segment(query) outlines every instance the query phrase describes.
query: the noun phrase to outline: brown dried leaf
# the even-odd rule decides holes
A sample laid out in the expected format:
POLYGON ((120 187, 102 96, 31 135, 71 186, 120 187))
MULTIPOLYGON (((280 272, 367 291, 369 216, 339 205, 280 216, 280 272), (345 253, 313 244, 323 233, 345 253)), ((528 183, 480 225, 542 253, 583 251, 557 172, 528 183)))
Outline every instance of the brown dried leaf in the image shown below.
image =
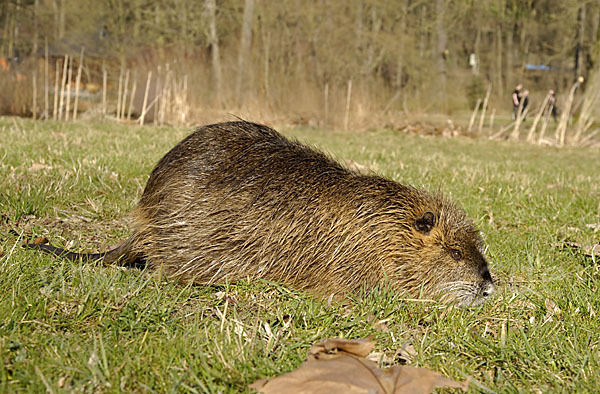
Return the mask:
POLYGON ((396 351, 395 355, 395 359, 402 363, 406 364, 407 363, 411 363, 418 354, 412 343, 408 342, 402 344, 401 348, 396 351))
POLYGON ((53 167, 43 163, 33 163, 29 169, 29 171, 37 171, 47 169, 53 169, 51 168, 53 167))
POLYGON ((45 244, 49 243, 49 240, 45 237, 36 237, 32 242, 28 242, 27 239, 23 239, 22 244, 24 245, 29 243, 32 244, 45 244))
POLYGON ((600 231, 600 223, 593 223, 591 224, 586 224, 586 228, 587 227, 591 229, 595 232, 596 232, 600 231))
POLYGON ((367 174, 371 171, 368 167, 358 163, 352 160, 349 159, 345 161, 347 167, 351 170, 358 173, 365 174, 367 174))
POLYGON ((582 248, 585 256, 595 258, 600 258, 600 242, 597 243, 593 245, 587 245, 582 248))
POLYGON ((354 340, 338 338, 330 338, 311 346, 307 360, 320 360, 332 358, 336 358, 338 353, 346 353, 350 355, 361 357, 366 357, 372 350, 375 344, 375 341, 371 341, 367 339, 362 339, 354 340))
POLYGON ((545 318, 545 322, 552 321, 554 316, 558 318, 561 314, 561 310, 559 308, 550 298, 546 298, 545 303, 545 304, 547 311, 545 318))
POLYGON ((600 258, 600 241, 592 245, 583 245, 577 242, 563 242, 561 243, 551 243, 552 246, 561 248, 568 247, 576 249, 580 249, 586 257, 596 258, 600 258))
POLYGON ((438 387, 447 387, 460 388, 465 391, 468 387, 468 380, 462 383, 447 379, 437 372, 422 368, 401 366, 385 369, 377 368, 376 363, 364 358, 372 349, 375 343, 366 339, 357 340, 335 339, 328 339, 313 346, 306 361, 296 370, 269 380, 261 379, 249 387, 266 394, 275 393, 378 393, 398 394, 409 393, 429 393, 438 387))
POLYGON ((394 355, 390 355, 380 352, 371 352, 366 358, 366 359, 374 362, 379 365, 387 366, 391 366, 396 363, 395 362, 394 355))
POLYGON ((390 331, 386 323, 391 320, 391 318, 387 318, 389 319, 380 320, 373 324, 372 328, 384 332, 388 332, 390 331))
POLYGON ((35 244, 46 244, 50 241, 45 237, 36 237, 33 241, 32 243, 35 244))

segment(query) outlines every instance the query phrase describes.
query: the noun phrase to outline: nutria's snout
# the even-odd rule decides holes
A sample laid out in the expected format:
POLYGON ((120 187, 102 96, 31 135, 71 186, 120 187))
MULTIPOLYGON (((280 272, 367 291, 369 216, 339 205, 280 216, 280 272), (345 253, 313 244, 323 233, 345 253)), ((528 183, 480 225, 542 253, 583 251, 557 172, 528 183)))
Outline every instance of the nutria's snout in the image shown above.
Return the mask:
POLYGON ((492 281, 487 281, 487 280, 479 284, 459 281, 443 286, 443 290, 441 291, 442 299, 449 301, 453 299, 455 304, 459 307, 464 308, 477 307, 488 301, 495 291, 495 287, 492 281))
POLYGON ((482 287, 481 295, 486 298, 490 296, 494 293, 495 287, 493 283, 491 282, 486 282, 482 287))
POLYGON ((457 300, 459 307, 476 307, 481 305, 491 298, 495 290, 495 286, 486 266, 485 271, 482 275, 483 280, 478 286, 476 285, 466 289, 462 292, 458 292, 457 300))
POLYGON ((481 287, 481 293, 482 297, 487 298, 491 296, 494 293, 495 287, 487 265, 481 270, 482 277, 484 281, 481 287))

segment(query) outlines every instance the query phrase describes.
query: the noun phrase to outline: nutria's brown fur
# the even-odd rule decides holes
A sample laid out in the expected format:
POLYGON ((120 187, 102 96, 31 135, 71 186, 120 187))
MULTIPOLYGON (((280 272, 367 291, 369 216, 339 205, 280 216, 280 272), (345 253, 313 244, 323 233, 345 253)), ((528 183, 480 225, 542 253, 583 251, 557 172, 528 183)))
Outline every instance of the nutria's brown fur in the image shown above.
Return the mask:
MULTIPOLYGON (((477 230, 461 209, 442 197, 374 175, 363 175, 349 170, 325 155, 297 142, 292 142, 266 126, 245 122, 230 122, 202 127, 181 142, 162 158, 152 172, 139 203, 133 213, 133 235, 116 248, 104 254, 68 254, 69 258, 102 258, 106 261, 128 263, 143 259, 149 267, 158 269, 178 280, 207 284, 251 278, 261 278, 281 282, 299 289, 311 289, 323 294, 355 292, 362 288, 371 289, 386 282, 399 291, 428 296, 443 294, 463 305, 479 305, 493 292, 493 285, 483 253, 483 244, 477 230)), ((61 249, 39 245, 35 247, 57 254, 66 253, 61 249)))

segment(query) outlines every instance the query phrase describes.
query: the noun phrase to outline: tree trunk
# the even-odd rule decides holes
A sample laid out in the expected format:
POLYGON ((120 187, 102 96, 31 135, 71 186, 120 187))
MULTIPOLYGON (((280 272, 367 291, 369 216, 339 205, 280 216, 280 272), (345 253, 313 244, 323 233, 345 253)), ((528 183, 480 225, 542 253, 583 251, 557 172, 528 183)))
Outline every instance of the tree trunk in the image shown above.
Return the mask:
POLYGON ((134 15, 132 31, 134 41, 137 41, 140 36, 140 29, 142 22, 143 24, 142 13, 142 7, 138 4, 136 4, 133 8, 134 15))
POLYGON ((591 29, 592 31, 591 38, 592 36, 592 41, 596 40, 596 44, 597 46, 600 41, 600 7, 597 7, 594 11, 594 12, 591 18, 592 20, 592 25, 591 29))
MULTIPOLYGON (((513 67, 514 39, 514 35, 517 28, 517 23, 512 23, 508 25, 506 33, 506 38, 505 65, 504 70, 505 80, 510 84, 515 84, 520 81, 513 80, 513 67)), ((501 40, 501 37, 498 38, 501 40)))
POLYGON ((8 41, 8 21, 9 19, 8 4, 4 2, 1 6, 0 12, 0 16, 4 19, 2 22, 3 27, 2 36, 0 40, 0 57, 8 57, 6 44, 8 41))
POLYGON ((217 106, 222 106, 222 79, 219 44, 216 26, 216 4, 215 0, 206 0, 205 5, 209 24, 208 39, 211 50, 211 55, 213 79, 213 84, 214 96, 217 106))
POLYGON ((54 25, 54 29, 55 39, 58 39, 58 30, 59 18, 58 13, 59 15, 58 8, 59 10, 58 3, 59 0, 52 0, 53 17, 54 25))
POLYGON ((578 27, 576 40, 577 40, 575 51, 575 65, 574 69, 575 75, 574 74, 575 79, 582 75, 583 71, 584 47, 585 25, 585 20, 586 8, 584 3, 578 10, 577 19, 578 27))
POLYGON ((35 57, 38 50, 39 43, 38 45, 39 34, 38 32, 39 28, 38 23, 38 18, 39 0, 35 0, 34 3, 33 8, 34 6, 33 15, 33 38, 31 54, 35 57))
POLYGON ((363 1, 358 1, 357 5, 356 26, 356 43, 355 41, 356 49, 357 53, 360 54, 360 51, 362 47, 363 35, 363 1))
POLYGON ((66 22, 65 9, 65 0, 60 0, 59 3, 59 15, 58 34, 58 38, 61 39, 64 37, 65 33, 66 22))
POLYGON ((52 0, 52 6, 54 15, 54 27, 57 41, 64 37, 65 29, 65 11, 64 0, 52 0))
POLYGON ((496 29, 496 47, 497 51, 496 60, 496 72, 497 84, 499 91, 499 95, 502 96, 503 94, 503 85, 504 87, 503 79, 503 75, 502 64, 503 66, 502 57, 503 52, 502 39, 502 28, 500 23, 498 23, 496 29))
POLYGON ((408 13, 407 6, 407 0, 402 0, 401 12, 400 29, 399 27, 400 32, 399 43, 398 42, 399 47, 397 61, 396 80, 395 82, 396 94, 400 94, 402 90, 403 86, 404 60, 406 50, 405 49, 405 45, 407 13, 408 13))
POLYGON ((423 4, 420 9, 419 22, 419 42, 418 46, 419 50, 419 55, 422 59, 425 54, 426 38, 426 34, 425 27, 427 19, 426 17, 427 9, 427 4, 423 4))
POLYGON ((446 59, 448 55, 447 44, 447 35, 444 24, 445 4, 445 0, 436 0, 436 21, 437 43, 437 61, 439 77, 439 85, 440 103, 441 111, 444 112, 447 110, 446 99, 446 84, 447 72, 446 59))
POLYGON ((270 52, 271 32, 265 32, 265 28, 262 29, 263 35, 264 55, 263 74, 264 74, 263 79, 263 87, 265 96, 268 100, 270 97, 270 52))
POLYGON ((250 46, 252 35, 252 25, 254 10, 254 0, 244 0, 244 7, 242 27, 242 32, 240 42, 240 47, 238 57, 238 65, 236 87, 236 93, 237 103, 240 107, 243 105, 245 96, 244 91, 246 87, 246 83, 244 83, 246 76, 245 70, 246 66, 246 61, 249 57, 250 53, 250 46))
MULTIPOLYGON (((15 12, 13 18, 13 32, 14 30, 13 36, 14 44, 12 44, 16 46, 19 41, 19 27, 17 19, 17 15, 20 15, 21 1, 22 0, 16 0, 15 5, 15 12)), ((19 57, 25 56, 27 55, 21 53, 19 57)))
POLYGON ((8 39, 8 46, 7 53, 8 57, 13 57, 14 55, 14 33, 15 17, 16 11, 13 6, 12 9, 7 14, 7 21, 8 19, 7 25, 8 35, 7 33, 8 39))
MULTIPOLYGON (((481 28, 478 24, 477 26, 477 30, 474 45, 473 52, 475 55, 475 65, 472 65, 474 75, 478 75, 479 73, 480 62, 481 56, 480 52, 481 34, 481 28)), ((480 18, 479 15, 478 18, 480 18)))

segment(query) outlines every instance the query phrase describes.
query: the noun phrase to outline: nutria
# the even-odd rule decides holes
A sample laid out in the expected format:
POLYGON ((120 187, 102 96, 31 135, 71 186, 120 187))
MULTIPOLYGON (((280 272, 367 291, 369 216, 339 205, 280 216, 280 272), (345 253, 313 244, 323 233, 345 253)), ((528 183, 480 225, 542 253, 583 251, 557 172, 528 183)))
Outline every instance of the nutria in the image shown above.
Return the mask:
POLYGON ((73 253, 47 245, 28 245, 70 259, 97 259, 128 264, 143 260, 148 267, 161 270, 171 278, 203 284, 213 284, 249 278, 260 278, 281 282, 298 289, 309 289, 322 294, 356 293, 362 288, 368 290, 387 282, 395 290, 418 296, 440 296, 464 306, 482 304, 495 289, 483 253, 483 243, 477 230, 462 210, 441 196, 370 174, 365 175, 348 169, 324 154, 295 141, 290 141, 271 128, 253 123, 238 121, 201 127, 178 144, 158 162, 151 174, 139 203, 132 214, 133 235, 111 251, 95 254, 73 253))

